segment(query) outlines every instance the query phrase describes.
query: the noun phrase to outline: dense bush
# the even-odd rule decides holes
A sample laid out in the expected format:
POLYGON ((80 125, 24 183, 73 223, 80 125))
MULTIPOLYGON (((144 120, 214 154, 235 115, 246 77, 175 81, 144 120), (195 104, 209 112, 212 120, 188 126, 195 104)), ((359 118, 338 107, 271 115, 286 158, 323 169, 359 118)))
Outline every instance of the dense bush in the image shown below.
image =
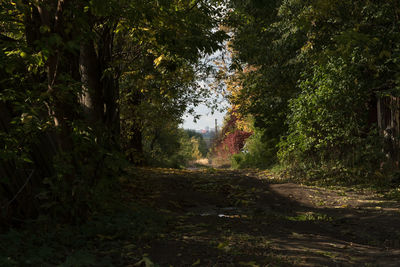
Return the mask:
POLYGON ((291 111, 288 117, 289 133, 280 143, 279 158, 282 162, 295 168, 312 169, 318 168, 327 169, 335 168, 335 170, 360 167, 372 170, 378 168, 382 154, 380 150, 381 145, 375 126, 368 123, 368 103, 373 94, 367 90, 367 84, 358 78, 362 76, 360 66, 363 60, 355 54, 351 60, 337 59, 330 59, 327 64, 320 66, 315 66, 311 75, 305 77, 300 84, 301 94, 290 102, 291 111))
MULTIPOLYGON (((398 116, 399 76, 400 71, 399 56, 400 24, 398 3, 393 0, 383 2, 375 1, 340 1, 334 0, 318 1, 270 1, 262 4, 257 0, 242 1, 230 0, 233 12, 229 14, 226 24, 232 28, 233 36, 230 45, 234 72, 227 81, 232 81, 231 102, 242 116, 253 116, 256 126, 264 131, 263 145, 270 144, 270 150, 279 143, 279 160, 292 170, 299 170, 308 176, 323 180, 334 177, 342 176, 345 180, 355 176, 361 180, 373 173, 381 173, 382 170, 398 168, 398 116), (383 133, 387 128, 395 128, 393 141, 390 149, 396 151, 385 158, 383 151, 387 152, 389 144, 385 144, 383 133), (377 112, 377 101, 384 102, 381 112, 377 112), (377 116, 380 123, 376 126, 377 116)), ((234 163, 238 165, 244 164, 246 155, 242 154, 234 157, 234 163)))
POLYGON ((275 163, 276 153, 276 149, 271 149, 272 146, 268 143, 270 141, 263 139, 264 134, 262 130, 256 129, 251 136, 247 139, 243 148, 241 152, 232 156, 232 167, 240 169, 247 168, 267 168, 275 163))
POLYGON ((243 148, 245 144, 246 139, 250 137, 252 133, 246 130, 244 130, 239 127, 240 121, 233 111, 230 111, 226 116, 224 124, 221 131, 218 135, 214 141, 213 146, 212 152, 213 156, 222 159, 230 159, 231 156, 240 152, 243 148))

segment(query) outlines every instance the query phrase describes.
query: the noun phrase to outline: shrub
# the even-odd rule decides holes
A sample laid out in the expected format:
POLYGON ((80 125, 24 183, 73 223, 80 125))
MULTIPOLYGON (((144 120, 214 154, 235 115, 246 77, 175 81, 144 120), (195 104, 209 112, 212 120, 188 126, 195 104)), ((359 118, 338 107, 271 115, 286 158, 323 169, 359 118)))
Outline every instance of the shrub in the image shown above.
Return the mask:
POLYGON ((380 150, 379 138, 375 126, 368 124, 368 104, 371 94, 367 89, 368 85, 359 81, 362 71, 360 66, 363 59, 355 55, 351 60, 337 59, 330 59, 327 64, 320 66, 315 66, 310 77, 305 76, 300 84, 301 94, 290 102, 291 112, 288 117, 289 132, 286 138, 281 140, 278 154, 280 161, 297 170, 301 169, 310 174, 312 170, 334 170, 345 170, 360 168, 366 171, 378 168, 382 154, 380 150))
POLYGON ((275 163, 276 154, 276 150, 275 146, 270 144, 274 142, 271 140, 263 140, 264 132, 258 129, 255 129, 252 135, 247 139, 243 148, 241 152, 232 156, 232 167, 237 169, 250 168, 267 168, 275 163))

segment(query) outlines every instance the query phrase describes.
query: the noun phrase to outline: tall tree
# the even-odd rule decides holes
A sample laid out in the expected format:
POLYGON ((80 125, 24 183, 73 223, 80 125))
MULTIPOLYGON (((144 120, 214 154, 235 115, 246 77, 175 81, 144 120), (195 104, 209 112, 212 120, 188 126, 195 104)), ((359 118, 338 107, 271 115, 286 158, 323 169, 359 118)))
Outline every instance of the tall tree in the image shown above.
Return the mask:
POLYGON ((226 35, 216 29, 220 13, 218 1, 185 1, 169 0, 163 1, 107 0, 91 1, 63 0, 19 1, 5 0, 0 2, 0 57, 2 61, 0 68, 0 79, 1 137, 1 160, 0 173, 7 177, 1 184, 6 196, 4 201, 13 200, 11 204, 18 206, 18 202, 13 199, 18 190, 34 191, 30 196, 31 201, 38 193, 36 189, 41 188, 43 199, 55 199, 61 203, 72 205, 71 213, 84 213, 93 188, 101 178, 112 177, 117 160, 113 159, 121 143, 120 129, 121 103, 132 107, 135 125, 129 130, 136 132, 133 140, 140 145, 144 125, 150 120, 147 115, 156 114, 154 110, 165 111, 175 119, 195 97, 193 86, 195 77, 194 70, 202 55, 216 51, 226 35), (151 113, 139 116, 146 107, 151 113), (46 182, 45 190, 40 183, 46 182))
MULTIPOLYGON (((305 163, 313 155, 318 158, 312 161, 321 166, 328 155, 337 159, 345 158, 351 166, 372 160, 374 155, 379 156, 379 143, 372 132, 377 121, 376 99, 386 95, 397 96, 399 66, 397 62, 399 30, 399 5, 393 1, 383 3, 375 1, 324 1, 320 0, 302 1, 293 0, 285 1, 231 1, 232 10, 226 23, 232 30, 232 47, 235 51, 233 65, 236 70, 236 79, 242 88, 233 98, 233 102, 240 105, 240 112, 254 115, 256 125, 265 130, 265 139, 275 139, 274 146, 283 138, 281 154, 282 159, 291 160, 286 152, 292 152, 296 159, 294 163, 305 163), (346 102, 346 107, 338 108, 346 102), (332 103, 339 103, 335 107, 332 103), (286 142, 287 130, 289 134, 286 142), (342 152, 331 153, 338 150, 342 152)), ((391 117, 396 116, 393 108, 391 117)))

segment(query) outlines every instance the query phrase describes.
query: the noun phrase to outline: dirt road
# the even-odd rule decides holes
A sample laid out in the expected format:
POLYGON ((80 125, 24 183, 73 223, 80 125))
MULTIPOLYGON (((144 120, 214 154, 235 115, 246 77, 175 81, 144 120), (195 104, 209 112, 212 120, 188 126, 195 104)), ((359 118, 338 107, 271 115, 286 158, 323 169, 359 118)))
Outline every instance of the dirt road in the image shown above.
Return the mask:
POLYGON ((400 266, 400 203, 379 198, 370 193, 363 193, 346 190, 330 190, 287 183, 278 183, 272 176, 264 175, 261 178, 257 172, 235 171, 210 169, 197 170, 135 169, 135 181, 127 188, 137 200, 148 206, 152 206, 169 217, 169 229, 158 238, 145 244, 140 252, 144 254, 146 260, 160 266, 395 266, 400 266))

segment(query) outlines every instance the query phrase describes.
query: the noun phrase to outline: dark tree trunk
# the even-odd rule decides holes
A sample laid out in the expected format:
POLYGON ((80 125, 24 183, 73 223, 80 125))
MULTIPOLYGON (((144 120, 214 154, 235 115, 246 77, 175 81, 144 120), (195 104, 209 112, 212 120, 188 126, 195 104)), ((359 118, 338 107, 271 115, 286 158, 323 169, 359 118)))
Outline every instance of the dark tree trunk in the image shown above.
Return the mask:
POLYGON ((80 101, 83 107, 86 118, 88 120, 89 124, 93 126, 102 124, 103 120, 104 107, 102 90, 100 65, 98 60, 92 40, 88 40, 81 45, 79 65, 81 77, 82 85, 82 95, 80 101))
POLYGON ((137 165, 142 165, 145 163, 143 153, 142 130, 136 125, 131 129, 132 137, 129 141, 129 158, 131 162, 137 165))
MULTIPOLYGON (((119 112, 117 103, 119 98, 119 92, 118 73, 115 75, 115 70, 111 63, 113 59, 113 43, 114 29, 104 25, 96 39, 96 47, 93 39, 86 40, 82 43, 80 53, 80 70, 83 92, 80 102, 84 109, 86 116, 90 125, 94 126, 102 136, 104 142, 103 145, 111 149, 118 147, 120 131, 119 112)), ((89 18, 88 20, 94 20, 89 18)))
MULTIPOLYGON (((140 119, 134 116, 134 117, 129 119, 132 121, 128 124, 130 125, 128 130, 130 138, 129 137, 126 150, 129 158, 131 162, 137 165, 142 165, 145 163, 143 151, 143 144, 142 125, 140 119)), ((135 92, 131 97, 129 104, 132 109, 138 108, 141 103, 142 99, 140 92, 135 92)))
POLYGON ((111 26, 105 26, 99 42, 99 61, 102 67, 102 73, 103 73, 101 81, 102 82, 104 98, 104 105, 105 109, 104 114, 104 127, 108 130, 110 137, 110 141, 114 146, 119 145, 120 127, 120 123, 118 103, 119 95, 119 71, 112 66, 111 63, 113 59, 114 41, 114 33, 117 23, 115 23, 111 26), (111 68, 113 71, 109 72, 111 68))

